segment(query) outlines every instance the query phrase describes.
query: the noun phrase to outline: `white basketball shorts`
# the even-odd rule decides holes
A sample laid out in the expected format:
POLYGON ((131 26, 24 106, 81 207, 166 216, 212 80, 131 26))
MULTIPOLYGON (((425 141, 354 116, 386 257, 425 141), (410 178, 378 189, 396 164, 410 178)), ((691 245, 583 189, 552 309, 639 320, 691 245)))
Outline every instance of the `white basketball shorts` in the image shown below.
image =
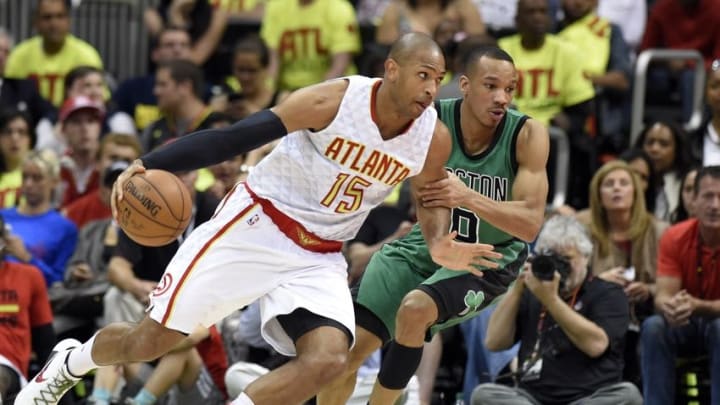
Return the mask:
MULTIPOLYGON (((198 324, 208 327, 218 322, 230 313, 260 299, 263 337, 280 353, 291 356, 296 354, 294 344, 275 318, 279 315, 288 314, 299 308, 304 308, 316 314, 340 322, 354 335, 355 325, 353 306, 347 282, 346 261, 340 252, 320 253, 302 247, 286 235, 301 235, 301 240, 309 241, 307 231, 296 230, 295 234, 281 231, 266 211, 276 217, 278 212, 262 208, 269 202, 255 198, 240 184, 224 199, 214 217, 194 230, 180 247, 168 266, 157 288, 151 293, 149 310, 151 318, 168 328, 189 334, 198 324)), ((275 218, 280 224, 289 220, 285 218, 275 218)), ((321 242, 310 240, 308 245, 317 245, 321 242)))

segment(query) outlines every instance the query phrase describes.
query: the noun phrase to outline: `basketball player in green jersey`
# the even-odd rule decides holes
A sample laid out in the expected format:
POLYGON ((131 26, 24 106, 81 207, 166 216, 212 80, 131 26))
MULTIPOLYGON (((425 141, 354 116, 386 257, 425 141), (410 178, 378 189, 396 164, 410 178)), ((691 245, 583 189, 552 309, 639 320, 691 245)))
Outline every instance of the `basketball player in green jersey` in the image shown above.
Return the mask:
POLYGON ((361 281, 356 301, 356 346, 351 350, 348 372, 318 395, 318 405, 344 405, 353 391, 357 369, 368 356, 383 345, 389 343, 369 405, 394 404, 419 364, 425 340, 434 332, 472 317, 503 293, 515 279, 528 254, 528 242, 534 240, 543 222, 548 185, 546 166, 549 150, 549 136, 545 126, 514 110, 509 109, 514 91, 521 84, 511 56, 497 47, 481 47, 473 51, 466 59, 465 74, 459 79, 463 98, 435 102, 441 118, 453 135, 453 146, 446 168, 451 173, 449 178, 431 184, 414 195, 419 205, 451 207, 452 227, 460 241, 492 244, 503 256, 497 269, 478 269, 473 273, 442 268, 432 261, 418 226, 405 237, 384 247, 373 256, 361 281))

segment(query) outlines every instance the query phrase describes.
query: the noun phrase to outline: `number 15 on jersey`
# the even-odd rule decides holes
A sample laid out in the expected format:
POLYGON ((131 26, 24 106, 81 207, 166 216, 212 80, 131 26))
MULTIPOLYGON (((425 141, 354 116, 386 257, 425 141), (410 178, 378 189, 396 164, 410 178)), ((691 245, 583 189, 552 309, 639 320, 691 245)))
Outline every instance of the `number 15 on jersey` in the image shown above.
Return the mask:
POLYGON ((347 173, 339 173, 329 191, 321 201, 321 205, 330 208, 335 204, 335 212, 340 213, 350 213, 359 209, 361 205, 365 189, 372 184, 363 178, 356 175, 352 175, 347 173))

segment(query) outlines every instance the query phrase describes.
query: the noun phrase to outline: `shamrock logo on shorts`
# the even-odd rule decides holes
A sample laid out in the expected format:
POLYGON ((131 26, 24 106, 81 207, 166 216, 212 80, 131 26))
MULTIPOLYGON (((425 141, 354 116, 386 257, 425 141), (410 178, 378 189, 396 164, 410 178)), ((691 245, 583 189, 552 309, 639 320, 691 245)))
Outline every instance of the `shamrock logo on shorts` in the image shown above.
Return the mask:
POLYGON ((458 316, 463 316, 471 312, 477 311, 485 300, 485 295, 483 291, 478 291, 468 290, 464 298, 464 302, 466 307, 458 316))

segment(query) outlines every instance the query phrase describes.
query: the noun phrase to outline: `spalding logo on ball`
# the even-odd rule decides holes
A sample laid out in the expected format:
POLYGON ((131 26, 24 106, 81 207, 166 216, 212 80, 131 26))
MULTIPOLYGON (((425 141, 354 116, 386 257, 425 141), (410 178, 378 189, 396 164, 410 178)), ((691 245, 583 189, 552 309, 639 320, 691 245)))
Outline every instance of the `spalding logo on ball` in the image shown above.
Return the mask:
POLYGON ((186 230, 192 215, 192 200, 189 192, 181 180, 171 173, 163 170, 150 169, 143 173, 132 176, 123 186, 123 198, 117 205, 117 220, 122 230, 134 241, 144 246, 163 246, 172 242, 186 230))
MULTIPOLYGON (((148 212, 153 218, 157 216, 158 212, 162 209, 159 204, 158 204, 148 197, 143 193, 138 191, 134 183, 130 181, 125 184, 124 191, 135 197, 136 200, 140 202, 143 207, 145 207, 148 212)), ((144 185, 144 190, 149 190, 150 185, 144 185)))

